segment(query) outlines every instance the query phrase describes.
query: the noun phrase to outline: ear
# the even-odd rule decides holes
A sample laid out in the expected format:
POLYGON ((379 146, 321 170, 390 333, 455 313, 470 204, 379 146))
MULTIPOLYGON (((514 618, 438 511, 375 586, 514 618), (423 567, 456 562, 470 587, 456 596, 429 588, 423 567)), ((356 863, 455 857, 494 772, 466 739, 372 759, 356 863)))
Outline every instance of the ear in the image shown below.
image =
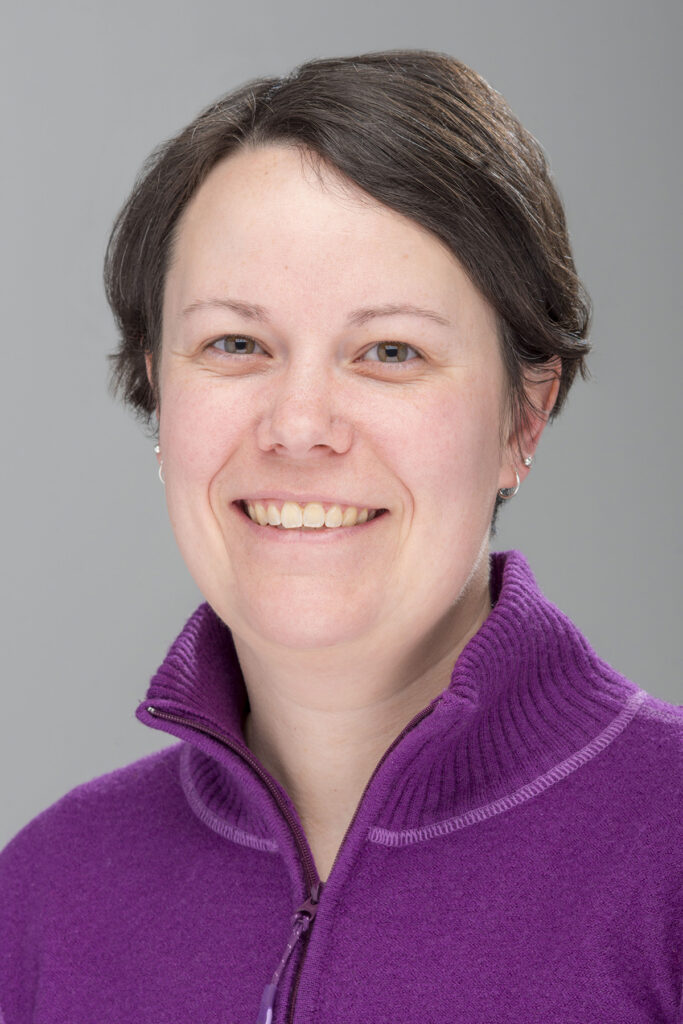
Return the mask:
MULTIPOLYGON (((153 368, 153 356, 151 352, 147 351, 145 355, 146 375, 153 394, 156 393, 153 368)), ((158 424, 159 418, 159 404, 157 399, 155 410, 158 424)))
POLYGON ((519 475, 520 483, 528 474, 531 468, 523 464, 523 458, 534 456, 542 434, 557 400, 561 377, 561 361, 558 356, 536 368, 527 368, 525 372, 525 388, 528 404, 522 425, 517 424, 510 434, 501 470, 499 487, 504 488, 515 487, 515 470, 519 475))

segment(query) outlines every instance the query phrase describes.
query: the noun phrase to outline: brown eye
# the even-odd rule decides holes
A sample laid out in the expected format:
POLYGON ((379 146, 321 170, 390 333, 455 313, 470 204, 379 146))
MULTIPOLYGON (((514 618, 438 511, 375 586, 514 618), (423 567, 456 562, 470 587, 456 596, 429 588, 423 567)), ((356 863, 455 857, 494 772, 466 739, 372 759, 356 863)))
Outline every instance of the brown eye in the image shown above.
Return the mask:
POLYGON ((258 344, 254 339, 242 336, 223 336, 212 343, 212 347, 227 354, 253 354, 255 349, 258 344))
POLYGON ((408 360, 408 352, 413 352, 419 359, 419 353, 411 346, 406 343, 400 342, 379 342, 365 354, 367 358, 373 350, 377 350, 377 358, 370 357, 369 361, 376 361, 391 364, 404 362, 408 360))

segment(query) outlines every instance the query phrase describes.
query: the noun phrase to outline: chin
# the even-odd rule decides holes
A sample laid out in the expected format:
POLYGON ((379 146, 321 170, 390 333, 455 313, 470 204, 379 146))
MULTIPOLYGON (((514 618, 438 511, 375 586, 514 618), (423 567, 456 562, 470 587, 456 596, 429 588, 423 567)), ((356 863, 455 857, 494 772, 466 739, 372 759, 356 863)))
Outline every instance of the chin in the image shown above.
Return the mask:
MULTIPOLYGON (((337 594, 323 593, 309 586, 305 588, 287 587, 277 593, 261 594, 248 600, 243 598, 238 605, 240 627, 263 642, 293 649, 316 649, 352 642, 368 632, 375 615, 370 602, 352 601, 349 596, 341 597, 337 594)), ((241 632, 237 617, 233 616, 235 632, 241 632)), ((230 617, 223 619, 231 626, 230 617)))

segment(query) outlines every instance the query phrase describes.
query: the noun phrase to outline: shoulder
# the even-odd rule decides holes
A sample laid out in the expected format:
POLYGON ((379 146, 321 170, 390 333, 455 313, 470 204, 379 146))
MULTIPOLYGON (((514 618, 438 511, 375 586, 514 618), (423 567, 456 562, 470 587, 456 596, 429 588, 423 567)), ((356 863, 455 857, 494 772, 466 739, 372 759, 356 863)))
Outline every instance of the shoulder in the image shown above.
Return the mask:
POLYGON ((608 747, 618 760, 618 776, 623 786, 636 792, 645 788, 663 800, 675 800, 680 804, 683 799, 681 781, 683 765, 683 705, 677 705, 657 697, 616 670, 596 655, 593 659, 592 683, 614 703, 614 716, 590 747, 593 754, 608 747))
POLYGON ((632 750, 632 771, 635 778, 648 779, 655 783, 663 799, 670 799, 678 804, 679 810, 683 809, 683 706, 673 704, 640 690, 641 702, 626 733, 626 737, 632 750))
MULTIPOLYGON (((637 692, 639 704, 630 726, 631 738, 633 742, 637 742, 647 763, 660 764, 662 768, 671 767, 683 768, 683 705, 677 705, 658 698, 640 688, 637 692)), ((671 779, 680 791, 680 772, 671 779)))
POLYGON ((637 715, 641 721, 660 724, 650 726, 650 730, 654 736, 658 736, 669 740, 680 749, 683 747, 683 705, 677 705, 655 697, 644 690, 645 697, 637 715))
POLYGON ((72 866, 81 853, 111 850, 113 837, 117 837, 116 845, 120 846, 123 837, 141 839, 149 829, 161 824, 160 819, 174 813, 184 813, 186 808, 179 779, 179 756, 182 744, 174 745, 76 787, 29 822, 10 842, 0 854, 0 894, 30 875, 34 878, 40 874, 58 872, 66 860, 72 866))
POLYGON ((127 877, 136 867, 146 873, 153 869, 155 852, 170 832, 191 815, 182 794, 178 761, 182 744, 177 744, 77 787, 29 822, 0 853, 0 981, 5 999, 14 997, 16 985, 31 984, 41 953, 59 945, 62 934, 76 934, 91 910, 110 891, 116 893, 116 881, 127 877))
POLYGON ((683 844, 683 707, 664 701, 641 689, 631 693, 628 703, 638 705, 624 729, 611 742, 612 755, 605 759, 604 767, 600 770, 598 757, 598 774, 603 784, 605 807, 604 824, 611 820, 619 821, 623 815, 623 835, 629 834, 628 851, 624 849, 624 857, 641 855, 649 860, 662 883, 665 875, 675 881, 674 890, 680 888, 683 865, 680 854, 683 844))

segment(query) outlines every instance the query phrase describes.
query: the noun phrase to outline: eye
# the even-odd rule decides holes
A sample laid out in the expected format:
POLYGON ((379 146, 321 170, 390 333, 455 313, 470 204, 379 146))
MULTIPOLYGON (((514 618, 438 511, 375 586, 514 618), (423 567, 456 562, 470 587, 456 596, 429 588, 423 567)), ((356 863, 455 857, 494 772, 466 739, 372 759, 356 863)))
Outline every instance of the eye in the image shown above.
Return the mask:
POLYGON ((377 357, 368 360, 392 365, 409 361, 408 352, 414 353, 417 358, 421 358, 420 354, 416 349, 404 342, 380 342, 367 351, 364 358, 369 356, 372 351, 377 350, 377 357))
POLYGON ((209 348, 216 349, 221 352, 228 355, 239 354, 249 355, 254 354, 256 347, 260 348, 260 344, 250 337, 238 335, 225 335, 215 340, 210 344, 209 348))

